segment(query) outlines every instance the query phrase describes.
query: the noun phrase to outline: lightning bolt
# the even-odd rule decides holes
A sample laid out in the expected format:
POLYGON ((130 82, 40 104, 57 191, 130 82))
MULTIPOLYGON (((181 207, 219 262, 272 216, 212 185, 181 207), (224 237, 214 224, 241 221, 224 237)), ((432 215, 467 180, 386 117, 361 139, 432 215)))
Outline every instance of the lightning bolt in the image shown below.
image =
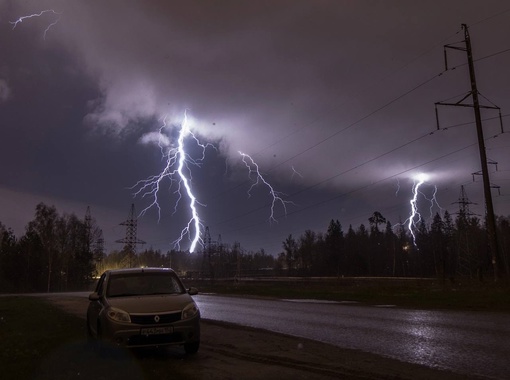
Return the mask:
POLYGON ((159 130, 159 139, 158 144, 161 150, 163 158, 167 161, 164 168, 159 174, 148 177, 147 179, 138 181, 131 189, 138 189, 133 196, 152 197, 152 202, 139 214, 144 215, 151 207, 156 207, 158 211, 158 221, 162 212, 159 203, 159 193, 161 189, 161 185, 164 180, 170 180, 170 187, 177 182, 177 188, 174 193, 178 196, 174 208, 173 214, 175 214, 177 207, 183 196, 181 190, 185 190, 191 215, 187 224, 182 230, 178 238, 173 243, 176 248, 180 250, 180 243, 187 235, 191 243, 189 251, 193 253, 197 245, 202 243, 201 236, 203 225, 199 215, 197 205, 205 206, 196 199, 191 186, 192 175, 191 170, 191 166, 195 166, 200 167, 205 157, 206 149, 209 147, 216 149, 213 144, 202 144, 191 130, 187 116, 187 112, 185 112, 183 121, 178 132, 177 147, 171 147, 170 140, 164 131, 167 129, 166 118, 163 120, 163 124, 159 130), (198 158, 193 158, 186 152, 185 143, 187 139, 192 139, 201 148, 202 156, 198 158))
POLYGON ((424 193, 420 191, 420 192, 426 200, 430 202, 430 209, 429 207, 430 213, 430 218, 433 218, 433 209, 435 205, 442 211, 443 209, 439 204, 437 200, 437 190, 438 192, 437 186, 434 186, 434 190, 431 198, 428 198, 424 193))
MULTIPOLYGON (((59 16, 62 14, 51 9, 47 9, 49 10, 44 10, 39 13, 36 13, 20 17, 15 21, 9 23, 13 25, 13 30, 15 29, 17 25, 21 23, 26 19, 32 18, 35 17, 41 17, 43 14, 48 13, 52 13, 59 16)), ((50 23, 43 33, 43 38, 45 41, 47 33, 47 32, 55 25, 59 22, 60 18, 58 16, 57 20, 52 23, 50 23)))
MULTIPOLYGON (((426 200, 430 202, 430 206, 429 208, 430 214, 430 218, 433 218, 433 209, 436 205, 440 210, 444 210, 439 204, 437 200, 437 186, 434 186, 434 190, 431 198, 428 198, 425 193, 420 190, 420 187, 428 181, 430 177, 429 175, 424 173, 420 173, 414 177, 413 185, 412 190, 412 197, 410 201, 411 209, 410 216, 402 223, 398 223, 392 227, 406 225, 413 239, 413 243, 415 247, 417 246, 416 241, 416 236, 413 228, 416 228, 417 224, 422 220, 422 215, 419 213, 417 205, 418 197, 421 194, 426 200)), ((398 189, 396 195, 400 189, 400 185, 397 178, 398 189)))
MULTIPOLYGON (((197 200, 191 185, 192 175, 191 167, 200 167, 206 156, 206 151, 208 147, 218 150, 212 143, 203 144, 191 130, 186 111, 178 132, 177 144, 173 146, 167 130, 172 130, 176 126, 168 127, 164 117, 163 124, 159 129, 158 136, 158 143, 165 165, 162 171, 138 182, 130 188, 134 191, 133 195, 151 199, 150 204, 139 213, 142 217, 149 209, 156 208, 159 222, 161 215, 161 211, 159 195, 164 181, 170 181, 170 188, 177 183, 174 193, 177 197, 172 214, 177 212, 177 207, 183 197, 187 197, 190 214, 190 218, 186 225, 181 231, 180 235, 173 243, 176 248, 180 250, 180 244, 187 235, 191 243, 189 251, 194 252, 198 244, 204 245, 200 235, 204 227, 198 212, 198 206, 205 206, 197 200), (186 150, 186 140, 192 140, 200 148, 201 156, 194 159, 186 150)), ((247 193, 251 196, 251 191, 257 184, 264 184, 269 190, 272 200, 269 221, 276 221, 274 215, 275 207, 279 202, 287 213, 286 204, 290 202, 284 200, 281 193, 277 192, 263 177, 256 162, 249 155, 239 151, 243 161, 249 171, 248 175, 250 179, 256 177, 247 193)))
POLYGON ((293 179, 295 175, 299 176, 300 178, 304 178, 302 174, 301 176, 301 173, 298 172, 294 167, 294 166, 291 167, 292 171, 292 174, 291 179, 293 179))
POLYGON ((260 172, 258 164, 255 162, 251 156, 245 153, 238 151, 242 158, 242 160, 248 169, 248 176, 251 180, 253 174, 255 177, 255 179, 248 191, 249 198, 251 196, 251 192, 254 187, 260 184, 262 184, 266 186, 272 199, 270 210, 269 220, 273 222, 277 222, 274 216, 274 212, 276 204, 281 204, 286 214, 287 213, 286 204, 293 202, 285 201, 282 197, 282 193, 275 191, 273 187, 267 182, 260 172))
POLYGON ((416 176, 415 175, 412 191, 413 196, 410 201, 411 209, 410 217, 406 221, 408 229, 413 237, 413 243, 416 247, 416 238, 415 234, 413 230, 422 219, 422 215, 418 212, 417 201, 420 193, 426 200, 430 202, 430 206, 429 210, 431 219, 433 216, 433 208, 436 204, 441 211, 442 209, 437 200, 437 186, 434 186, 434 190, 431 198, 429 198, 419 189, 423 184, 427 182, 430 176, 424 173, 421 173, 416 176))
POLYGON ((418 211, 417 206, 417 199, 420 186, 426 181, 427 177, 425 174, 420 174, 417 178, 417 182, 415 181, 412 188, 413 197, 410 201, 411 209, 411 214, 408 220, 408 227, 413 239, 413 243, 416 247, 416 237, 413 230, 413 226, 415 227, 417 223, 421 222, 421 215, 418 211), (415 221, 416 217, 418 219, 415 221))

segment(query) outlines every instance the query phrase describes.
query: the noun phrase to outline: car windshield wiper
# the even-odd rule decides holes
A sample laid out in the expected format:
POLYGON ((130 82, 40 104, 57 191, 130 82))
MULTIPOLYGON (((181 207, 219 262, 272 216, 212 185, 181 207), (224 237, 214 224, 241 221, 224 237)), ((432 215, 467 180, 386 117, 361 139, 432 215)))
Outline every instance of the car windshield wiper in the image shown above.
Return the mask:
POLYGON ((126 293, 120 293, 118 294, 108 295, 108 297, 112 298, 117 297, 121 297, 138 296, 142 294, 126 293))
POLYGON ((164 295, 177 294, 181 294, 177 292, 173 292, 167 291, 169 292, 158 292, 146 293, 143 295, 164 295))

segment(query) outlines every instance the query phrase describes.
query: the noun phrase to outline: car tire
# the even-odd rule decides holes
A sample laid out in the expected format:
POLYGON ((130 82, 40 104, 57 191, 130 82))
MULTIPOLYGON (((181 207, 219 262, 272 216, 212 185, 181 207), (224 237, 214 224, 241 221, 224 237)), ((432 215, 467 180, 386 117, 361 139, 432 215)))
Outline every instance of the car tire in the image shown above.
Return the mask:
POLYGON ((93 338, 94 344, 95 353, 102 357, 107 355, 108 351, 103 341, 102 336, 100 324, 98 322, 97 329, 97 335, 94 340, 93 338))
POLYGON ((88 343, 92 343, 95 340, 93 336, 91 331, 89 321, 87 317, 86 326, 86 331, 87 341, 88 343))
POLYGON ((195 354, 198 352, 200 344, 200 341, 196 341, 196 342, 189 343, 185 343, 184 345, 184 349, 186 353, 186 354, 191 355, 195 354))

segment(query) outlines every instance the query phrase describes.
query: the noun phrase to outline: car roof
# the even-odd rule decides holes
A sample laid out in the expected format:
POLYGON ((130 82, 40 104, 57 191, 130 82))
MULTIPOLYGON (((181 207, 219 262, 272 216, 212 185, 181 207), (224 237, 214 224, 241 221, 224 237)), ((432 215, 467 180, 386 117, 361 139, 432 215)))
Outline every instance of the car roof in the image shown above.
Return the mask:
POLYGON ((170 268, 150 267, 147 267, 143 268, 132 268, 116 269, 112 269, 104 272, 110 275, 125 274, 147 273, 174 273, 174 271, 170 268))

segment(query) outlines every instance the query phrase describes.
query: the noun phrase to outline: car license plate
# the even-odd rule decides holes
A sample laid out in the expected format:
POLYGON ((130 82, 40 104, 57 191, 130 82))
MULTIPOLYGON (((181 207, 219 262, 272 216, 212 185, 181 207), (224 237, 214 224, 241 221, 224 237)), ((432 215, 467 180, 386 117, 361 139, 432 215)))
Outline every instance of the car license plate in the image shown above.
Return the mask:
POLYGON ((168 326, 166 327, 160 327, 146 328, 142 328, 141 331, 141 335, 152 335, 169 334, 173 333, 173 328, 172 326, 168 326))

